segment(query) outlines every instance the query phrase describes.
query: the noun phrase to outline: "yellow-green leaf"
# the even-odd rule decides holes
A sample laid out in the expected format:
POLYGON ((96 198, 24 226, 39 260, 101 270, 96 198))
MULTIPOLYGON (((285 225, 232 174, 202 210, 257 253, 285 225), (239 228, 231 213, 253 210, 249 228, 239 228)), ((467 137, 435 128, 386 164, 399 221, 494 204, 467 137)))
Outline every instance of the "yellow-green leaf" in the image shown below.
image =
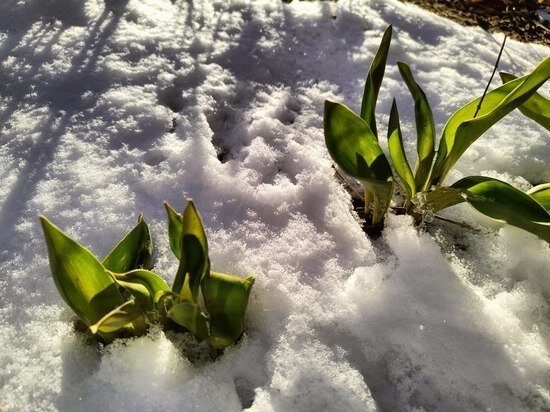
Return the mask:
POLYGON ((208 268, 208 246, 205 231, 199 214, 192 200, 189 200, 183 215, 183 219, 180 242, 181 253, 180 262, 172 290, 176 293, 186 296, 189 295, 193 302, 198 302, 199 286, 208 268))
POLYGON ((121 286, 127 289, 135 298, 138 302, 148 310, 152 310, 155 306, 160 296, 159 292, 163 291, 170 292, 170 289, 164 280, 154 273, 150 271, 142 269, 138 269, 121 274, 111 273, 116 282, 121 286))
POLYGON ((123 330, 133 336, 138 336, 144 333, 147 328, 146 318, 142 308, 136 301, 130 300, 109 312, 96 323, 90 326, 90 331, 94 334, 111 334, 123 330))
MULTIPOLYGON (((529 99, 518 108, 521 113, 535 121, 550 131, 550 99, 546 98, 537 92, 532 95, 529 99)), ((500 76, 503 82, 507 83, 518 78, 515 75, 503 72, 500 72, 500 76)))
POLYGON ((204 314, 199 305, 189 301, 183 301, 174 304, 168 312, 168 317, 178 324, 184 327, 191 332, 196 339, 200 341, 207 339, 209 337, 210 331, 208 317, 204 314))
POLYGON ((140 213, 137 225, 118 243, 103 261, 104 268, 116 273, 122 273, 130 271, 134 269, 143 268, 149 269, 153 251, 153 245, 148 226, 140 213))
POLYGON ((411 199, 416 193, 416 189, 415 180, 406 157, 405 153, 399 121, 399 117, 395 99, 394 98, 391 110, 388 128, 388 145, 394 168, 404 187, 406 192, 406 196, 407 200, 411 199))
POLYGON ((250 293, 254 280, 253 276, 242 278, 224 273, 211 272, 210 276, 205 277, 202 284, 202 289, 204 300, 210 319, 210 336, 208 340, 210 345, 217 349, 222 349, 233 344, 242 335, 244 328, 244 320, 250 293))
POLYGON ((70 238, 43 216, 40 217, 47 245, 52 276, 58 290, 65 301, 87 326, 93 325, 109 312, 124 303, 123 298, 118 289, 117 285, 97 258, 88 250, 70 238))
POLYGON ((470 102, 452 115, 445 126, 430 179, 431 184, 438 185, 442 182, 448 173, 469 146, 494 124, 510 112, 525 103, 536 91, 542 85, 550 78, 550 57, 547 57, 528 75, 509 82, 486 94, 476 118, 475 116, 481 97, 470 102))
POLYGON ((183 216, 175 211, 168 202, 164 202, 165 208, 167 212, 168 218, 169 244, 172 251, 179 260, 181 256, 181 236, 183 224, 183 216))
POLYGON ((462 190, 456 189, 449 187, 437 187, 431 191, 418 192, 412 200, 415 206, 415 209, 419 211, 429 211, 435 213, 441 210, 463 202, 465 201, 462 190))
POLYGON ((397 64, 402 77, 410 91, 415 103, 415 117, 417 133, 417 148, 418 158, 415 167, 414 173, 417 190, 421 191, 428 189, 427 184, 435 153, 435 129, 432 111, 426 96, 424 92, 416 82, 408 65, 402 62, 398 62, 397 64))
POLYGON ((538 185, 525 192, 529 195, 545 208, 548 211, 550 211, 550 183, 543 183, 545 184, 538 185))

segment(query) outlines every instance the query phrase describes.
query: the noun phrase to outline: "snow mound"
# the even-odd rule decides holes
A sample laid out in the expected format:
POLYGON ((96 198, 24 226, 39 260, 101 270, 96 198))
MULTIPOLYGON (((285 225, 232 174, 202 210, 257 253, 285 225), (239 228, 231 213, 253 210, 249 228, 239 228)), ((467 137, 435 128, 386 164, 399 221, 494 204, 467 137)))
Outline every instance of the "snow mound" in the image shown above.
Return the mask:
MULTIPOLYGON (((336 179, 323 141, 322 112, 324 98, 341 101, 358 111, 364 76, 386 26, 393 23, 395 33, 378 106, 380 133, 384 135, 392 98, 397 97, 407 152, 413 155, 416 136, 412 101, 394 62, 408 62, 432 104, 438 131, 455 110, 483 92, 502 41, 477 28, 465 28, 395 0, 325 2, 137 0, 3 0, 0 5, 0 311, 0 409, 5 411, 66 410, 268 411, 473 410, 550 410, 550 293, 550 248, 532 235, 488 221, 466 206, 447 210, 447 216, 471 222, 481 233, 433 222, 428 232, 417 231, 407 217, 390 216, 381 239, 367 239, 350 208, 350 197, 336 179), (51 278, 37 214, 42 213, 102 258, 143 211, 156 242, 155 270, 172 282, 178 264, 168 248, 163 199, 182 210, 186 197, 195 199, 207 227, 214 269, 244 275, 253 273, 258 277, 250 301, 246 336, 214 363, 206 358, 204 348, 185 337, 152 330, 147 336, 97 348, 73 330, 71 313, 61 300, 51 278)), ((449 181, 474 173, 498 177, 524 188, 550 179, 548 133, 515 111, 480 138, 459 162, 449 181)), ((548 54, 548 48, 509 41, 501 62, 501 69, 522 75, 548 54)))

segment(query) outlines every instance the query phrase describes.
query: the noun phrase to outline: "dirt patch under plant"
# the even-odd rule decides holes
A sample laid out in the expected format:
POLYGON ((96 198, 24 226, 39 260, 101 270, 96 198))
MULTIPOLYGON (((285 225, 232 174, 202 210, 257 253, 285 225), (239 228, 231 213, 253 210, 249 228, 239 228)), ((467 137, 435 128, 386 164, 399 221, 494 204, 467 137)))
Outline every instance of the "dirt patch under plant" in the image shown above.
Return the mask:
POLYGON ((491 32, 502 32, 512 38, 520 41, 544 44, 550 46, 550 24, 546 17, 550 11, 550 1, 546 0, 541 1, 537 0, 400 0, 416 4, 437 14, 468 26, 479 26, 491 32))

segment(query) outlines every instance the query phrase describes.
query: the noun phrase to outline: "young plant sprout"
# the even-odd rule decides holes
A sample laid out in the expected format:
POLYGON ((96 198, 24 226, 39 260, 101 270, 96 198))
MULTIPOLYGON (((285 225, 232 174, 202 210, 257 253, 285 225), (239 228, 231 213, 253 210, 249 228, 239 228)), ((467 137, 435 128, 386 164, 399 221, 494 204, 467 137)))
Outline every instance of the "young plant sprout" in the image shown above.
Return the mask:
POLYGON ((244 318, 254 277, 241 278, 237 276, 211 271, 206 235, 199 213, 190 199, 182 216, 165 203, 169 221, 169 241, 172 250, 180 262, 174 283, 171 289, 162 278, 150 270, 153 246, 148 226, 140 214, 137 226, 122 239, 102 262, 88 250, 70 238, 43 216, 40 217, 46 240, 52 276, 58 290, 62 297, 92 334, 105 343, 124 337, 139 336, 145 334, 150 324, 158 322, 167 327, 173 322, 191 333, 198 341, 205 341, 215 354, 235 343, 244 332, 244 318))
MULTIPOLYGON (((414 217, 418 223, 424 216, 465 201, 480 212, 493 219, 519 227, 536 235, 550 243, 550 215, 548 211, 549 188, 547 184, 536 187, 525 193, 502 181, 488 177, 474 176, 463 178, 449 187, 442 186, 445 177, 471 144, 497 122, 516 108, 546 128, 550 130, 550 101, 535 91, 550 78, 550 57, 546 57, 529 75, 521 77, 500 73, 505 84, 465 105, 450 117, 442 133, 437 153, 435 149, 435 129, 432 112, 425 94, 414 78, 408 64, 397 62, 400 73, 414 100, 418 158, 414 170, 410 166, 404 150, 396 101, 392 104, 388 129, 388 146, 397 181, 403 189, 405 199, 401 209, 414 217)), ((360 117, 343 104, 325 101, 324 124, 325 141, 330 155, 342 170, 362 183, 365 189, 365 207, 367 226, 381 230, 392 199, 395 179, 390 163, 378 143, 374 111, 391 40, 391 25, 385 32, 378 50, 367 74, 360 117)))

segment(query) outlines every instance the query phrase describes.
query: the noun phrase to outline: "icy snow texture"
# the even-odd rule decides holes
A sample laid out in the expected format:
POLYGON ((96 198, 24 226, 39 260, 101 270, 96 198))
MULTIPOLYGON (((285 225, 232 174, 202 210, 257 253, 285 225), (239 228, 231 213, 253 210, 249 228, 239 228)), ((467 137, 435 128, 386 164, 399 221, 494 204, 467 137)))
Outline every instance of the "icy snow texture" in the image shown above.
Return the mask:
MULTIPOLYGON (((359 108, 364 75, 386 25, 393 24, 395 33, 378 109, 382 135, 392 97, 397 97, 408 153, 414 153, 415 134, 412 101, 395 65, 396 60, 408 61, 433 106, 438 131, 452 112, 482 92, 502 41, 476 28, 465 28, 394 0, 283 3, 279 1, 89 0, 4 0, 0 2, 0 323, 0 408, 4 411, 66 410, 267 411, 462 410, 542 410, 550 408, 549 247, 529 233, 492 223, 467 207, 456 207, 447 214, 473 222, 482 234, 433 223, 429 233, 418 233, 408 218, 390 216, 383 237, 372 242, 363 233, 350 210, 350 198, 334 176, 322 133, 322 104, 325 97, 359 108), (177 264, 167 245, 163 199, 182 209, 185 197, 195 198, 208 229, 214 269, 240 274, 257 274, 244 339, 214 363, 204 360, 204 349, 185 338, 153 329, 147 337, 116 343, 99 351, 71 329, 72 314, 62 302, 51 279, 37 213, 43 213, 102 257, 143 212, 149 221, 157 244, 156 270, 172 281, 177 264)), ((523 188, 550 179, 548 133, 515 112, 474 143, 449 178, 450 182, 470 173, 497 176, 523 188)), ((509 41, 500 68, 523 74, 549 53, 547 48, 509 41)))

